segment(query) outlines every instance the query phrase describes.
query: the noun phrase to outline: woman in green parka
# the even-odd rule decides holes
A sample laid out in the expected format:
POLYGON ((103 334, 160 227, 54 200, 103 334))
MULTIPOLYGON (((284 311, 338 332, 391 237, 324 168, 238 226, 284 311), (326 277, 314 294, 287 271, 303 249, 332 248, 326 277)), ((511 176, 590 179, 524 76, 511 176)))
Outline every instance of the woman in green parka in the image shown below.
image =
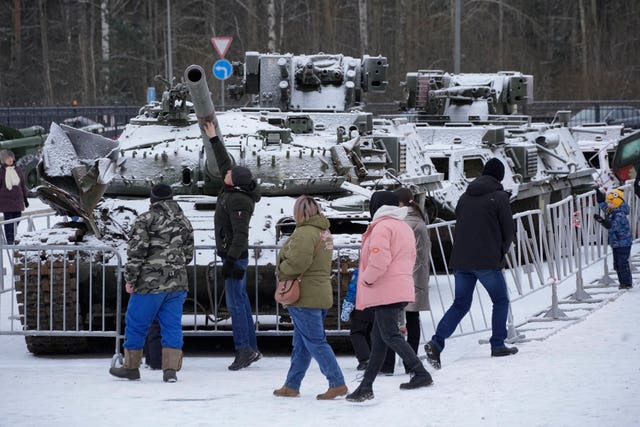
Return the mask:
POLYGON ((316 395, 318 400, 327 400, 346 395, 348 391, 344 378, 333 351, 326 338, 323 322, 328 310, 333 304, 332 288, 330 276, 333 247, 333 241, 329 228, 329 221, 320 211, 320 207, 312 197, 304 195, 295 200, 293 217, 296 222, 296 228, 280 251, 278 258, 278 280, 294 279, 302 275, 300 282, 300 297, 297 302, 287 307, 294 325, 293 346, 290 366, 285 383, 281 388, 274 390, 273 394, 280 397, 298 397, 301 383, 313 357, 317 362, 321 371, 328 380, 329 386, 327 392, 316 395))

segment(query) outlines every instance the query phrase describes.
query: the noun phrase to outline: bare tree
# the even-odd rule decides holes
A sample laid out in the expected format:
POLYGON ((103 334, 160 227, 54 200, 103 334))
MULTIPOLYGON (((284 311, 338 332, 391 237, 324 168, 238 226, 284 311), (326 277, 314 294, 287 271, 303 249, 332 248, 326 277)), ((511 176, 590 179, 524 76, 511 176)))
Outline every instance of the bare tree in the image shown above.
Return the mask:
POLYGON ((53 92, 53 87, 51 77, 48 40, 48 27, 46 9, 46 0, 39 0, 38 7, 40 25, 41 57, 43 68, 44 96, 47 105, 51 105, 54 99, 53 92))
POLYGON ((13 12, 12 16, 13 30, 13 36, 11 42, 10 68, 20 68, 22 60, 22 35, 21 18, 22 20, 21 11, 21 0, 13 0, 13 12))
POLYGON ((109 70, 110 52, 110 28, 108 20, 109 12, 109 0, 101 0, 101 51, 102 65, 103 89, 104 93, 108 93, 110 86, 109 70))
POLYGON ((267 46, 267 50, 272 53, 276 51, 276 33, 275 4, 275 0, 267 0, 267 29, 268 33, 267 37, 268 41, 267 46))
POLYGON ((369 45, 368 32, 369 26, 367 4, 367 0, 358 0, 359 24, 360 48, 360 53, 364 54, 368 53, 369 49, 369 45))

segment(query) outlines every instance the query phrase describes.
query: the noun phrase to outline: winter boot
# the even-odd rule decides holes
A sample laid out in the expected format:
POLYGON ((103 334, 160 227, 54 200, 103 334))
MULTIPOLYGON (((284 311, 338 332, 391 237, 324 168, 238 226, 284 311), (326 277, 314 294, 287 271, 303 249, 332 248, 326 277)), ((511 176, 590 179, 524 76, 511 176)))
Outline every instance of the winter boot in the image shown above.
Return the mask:
POLYGON ((494 357, 500 357, 513 355, 517 353, 519 348, 515 347, 509 347, 503 346, 501 347, 496 347, 491 349, 491 356, 494 357))
POLYGON ((435 369, 441 369, 441 362, 440 355, 441 351, 433 341, 429 341, 424 347, 427 357, 428 363, 435 369))
POLYGON ((141 364, 143 349, 135 350, 124 349, 124 354, 125 354, 123 366, 118 368, 113 367, 109 369, 110 374, 116 377, 121 378, 132 380, 136 380, 140 379, 140 373, 139 368, 141 364))
POLYGON ((374 398, 374 394, 371 387, 365 386, 361 383, 356 390, 352 393, 347 395, 345 399, 351 402, 363 402, 367 400, 370 400, 374 398))
POLYGON ((631 284, 620 284, 619 287, 620 290, 625 290, 630 289, 634 286, 631 284))
POLYGON ((324 393, 316 395, 317 400, 331 400, 337 397, 345 396, 348 392, 348 389, 346 385, 340 385, 342 386, 331 387, 324 393))
POLYGON ((172 383, 177 381, 177 377, 176 372, 181 369, 182 361, 182 350, 174 348, 162 348, 162 358, 163 380, 165 382, 170 382, 172 383))
POLYGON ((431 385, 433 381, 431 376, 422 365, 412 370, 413 375, 411 375, 410 381, 406 383, 402 383, 398 388, 405 390, 414 389, 431 385))
POLYGON ((277 389, 273 391, 273 395, 280 397, 299 397, 300 395, 299 391, 288 387, 287 386, 283 386, 279 389, 277 389))
POLYGON ((257 352, 249 347, 245 347, 247 348, 242 348, 236 351, 236 356, 232 364, 228 368, 229 370, 236 371, 243 368, 247 367, 253 362, 257 359, 257 352))

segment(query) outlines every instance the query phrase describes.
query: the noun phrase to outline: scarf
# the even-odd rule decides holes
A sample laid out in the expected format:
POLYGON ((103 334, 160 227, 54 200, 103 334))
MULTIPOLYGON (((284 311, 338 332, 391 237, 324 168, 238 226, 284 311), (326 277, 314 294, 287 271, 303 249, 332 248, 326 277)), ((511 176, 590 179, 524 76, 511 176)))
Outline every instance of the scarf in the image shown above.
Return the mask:
POLYGON ((6 170, 5 179, 5 184, 8 190, 11 190, 13 186, 18 186, 20 183, 20 179, 15 169, 15 166, 5 166, 6 170))

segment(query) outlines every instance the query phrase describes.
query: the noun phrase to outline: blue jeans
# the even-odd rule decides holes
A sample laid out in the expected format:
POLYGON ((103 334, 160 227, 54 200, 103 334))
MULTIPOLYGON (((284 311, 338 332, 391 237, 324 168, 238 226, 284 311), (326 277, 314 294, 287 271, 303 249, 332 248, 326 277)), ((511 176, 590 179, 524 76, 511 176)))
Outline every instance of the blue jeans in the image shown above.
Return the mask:
POLYGON ((407 303, 400 303, 381 306, 373 307, 374 315, 374 321, 371 333, 371 352, 368 365, 365 371, 361 385, 367 389, 371 389, 374 381, 384 362, 387 354, 387 347, 399 355, 410 372, 419 373, 425 371, 424 367, 414 351, 401 334, 398 325, 398 319, 407 303))
POLYGON ((174 291, 174 292, 151 294, 140 294, 134 293, 130 295, 125 318, 126 323, 124 348, 131 350, 139 350, 143 349, 146 337, 153 319, 157 317, 161 329, 162 341, 162 347, 181 349, 183 345, 182 322, 183 307, 187 291, 174 291))
POLYGON ((316 360, 322 373, 327 379, 330 387, 335 387, 345 385, 345 380, 334 353, 326 338, 323 322, 327 313, 327 309, 318 309, 288 306, 288 310, 294 325, 293 342, 293 348, 290 367, 284 385, 295 390, 300 390, 301 383, 310 364, 312 358, 316 360))
POLYGON ((487 291, 493 303, 492 316, 492 335, 490 340, 491 348, 502 347, 507 336, 506 325, 509 307, 509 299, 505 280, 501 270, 461 270, 455 272, 455 298, 453 303, 441 319, 431 340, 436 343, 441 351, 445 348, 445 339, 451 336, 462 319, 469 311, 472 303, 476 282, 480 281, 487 291))
POLYGON ((613 256, 614 268, 617 274, 620 284, 629 285, 633 284, 632 277, 629 262, 629 258, 630 254, 631 246, 625 246, 623 247, 612 248, 613 256))
MULTIPOLYGON (((246 272, 241 279, 229 278, 225 279, 225 294, 227 307, 231 315, 234 346, 236 350, 249 347, 258 352, 255 327, 249 299, 246 288, 246 272)), ((234 264, 236 268, 241 268, 246 271, 248 264, 248 258, 244 258, 237 260, 234 264)))

